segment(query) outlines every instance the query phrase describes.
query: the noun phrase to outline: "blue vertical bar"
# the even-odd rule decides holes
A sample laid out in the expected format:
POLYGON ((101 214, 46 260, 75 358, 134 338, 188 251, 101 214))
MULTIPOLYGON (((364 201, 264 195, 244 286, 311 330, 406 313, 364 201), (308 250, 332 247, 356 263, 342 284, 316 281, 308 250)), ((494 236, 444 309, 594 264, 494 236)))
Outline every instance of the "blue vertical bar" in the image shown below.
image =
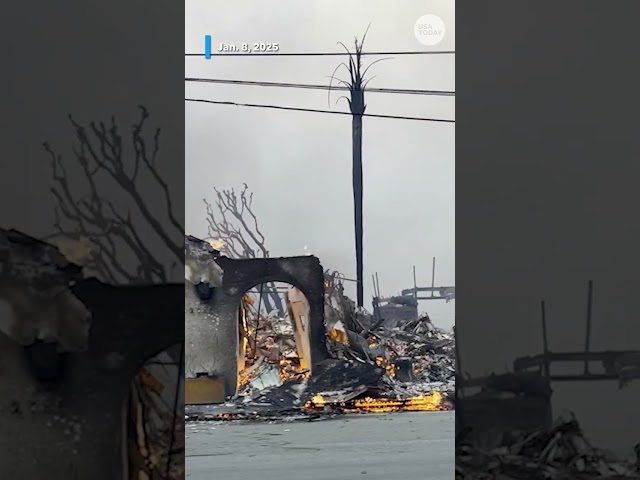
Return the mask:
POLYGON ((205 35, 205 57, 206 59, 210 59, 211 57, 211 35, 205 35))

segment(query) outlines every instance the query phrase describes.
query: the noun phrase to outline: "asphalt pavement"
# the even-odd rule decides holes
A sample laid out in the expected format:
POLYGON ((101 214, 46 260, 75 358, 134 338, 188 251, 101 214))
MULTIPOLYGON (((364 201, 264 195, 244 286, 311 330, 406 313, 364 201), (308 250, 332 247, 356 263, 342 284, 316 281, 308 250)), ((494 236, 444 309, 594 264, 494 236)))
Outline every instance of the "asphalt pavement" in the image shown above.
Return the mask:
POLYGON ((374 414, 352 415, 331 420, 266 423, 253 422, 242 424, 227 422, 188 423, 186 431, 186 475, 189 480, 209 480, 215 478, 230 480, 387 480, 391 479, 414 480, 451 480, 454 476, 455 412, 408 412, 378 415, 374 414))

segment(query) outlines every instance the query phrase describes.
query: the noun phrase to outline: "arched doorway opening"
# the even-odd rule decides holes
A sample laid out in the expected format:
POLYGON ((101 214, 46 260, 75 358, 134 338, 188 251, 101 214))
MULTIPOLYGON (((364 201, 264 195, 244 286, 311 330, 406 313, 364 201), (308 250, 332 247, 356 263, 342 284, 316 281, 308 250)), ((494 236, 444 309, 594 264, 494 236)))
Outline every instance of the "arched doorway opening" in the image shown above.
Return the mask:
POLYGON ((241 299, 238 311, 238 317, 237 394, 248 395, 266 388, 275 387, 292 380, 298 381, 310 376, 312 372, 310 324, 310 305, 303 292, 289 283, 281 282, 270 282, 256 285, 245 292, 241 299))
POLYGON ((224 273, 222 285, 213 289, 212 297, 205 305, 207 311, 205 315, 195 314, 190 322, 197 327, 187 330, 188 348, 186 354, 186 369, 187 375, 195 366, 200 371, 219 378, 223 383, 224 396, 234 396, 238 391, 238 376, 239 358, 243 343, 239 333, 239 307, 249 291, 259 289, 261 285, 276 282, 287 282, 302 291, 308 301, 309 311, 310 365, 315 365, 329 357, 325 341, 326 337, 324 323, 324 277, 322 267, 318 259, 312 256, 247 259, 235 260, 223 256, 215 260, 224 273))

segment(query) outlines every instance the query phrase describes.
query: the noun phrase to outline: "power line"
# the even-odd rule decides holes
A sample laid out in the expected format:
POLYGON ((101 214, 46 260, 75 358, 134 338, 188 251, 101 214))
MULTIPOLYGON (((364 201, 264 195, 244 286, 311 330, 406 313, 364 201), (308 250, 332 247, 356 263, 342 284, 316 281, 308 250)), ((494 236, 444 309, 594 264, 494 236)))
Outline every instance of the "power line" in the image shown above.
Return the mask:
MULTIPOLYGON (((206 103, 210 104, 238 106, 260 108, 294 111, 317 113, 322 113, 338 115, 353 115, 351 112, 345 112, 303 108, 258 104, 239 103, 227 101, 215 101, 211 100, 186 98, 185 101, 190 102, 206 103)), ((443 123, 455 123, 455 120, 402 116, 374 114, 366 114, 366 113, 361 116, 367 117, 378 118, 397 119, 434 122, 443 123)))
MULTIPOLYGON (((242 52, 218 53, 211 52, 211 57, 225 57, 248 56, 258 56, 262 57, 279 56, 344 56, 351 55, 347 52, 264 52, 260 53, 254 52, 240 53, 242 52)), ((401 55, 448 55, 455 54, 455 51, 401 51, 399 52, 366 52, 361 53, 361 56, 369 56, 392 55, 396 56, 401 55)), ((205 57, 205 53, 185 53, 185 57, 205 57)))
MULTIPOLYGON (((217 79, 195 78, 185 78, 185 82, 209 83, 239 85, 259 86, 310 89, 347 91, 350 89, 345 86, 336 86, 301 84, 274 82, 252 81, 217 79)), ((366 92, 404 94, 413 95, 451 96, 455 96, 455 92, 451 91, 424 90, 414 89, 373 88, 372 88, 366 88, 366 92)))

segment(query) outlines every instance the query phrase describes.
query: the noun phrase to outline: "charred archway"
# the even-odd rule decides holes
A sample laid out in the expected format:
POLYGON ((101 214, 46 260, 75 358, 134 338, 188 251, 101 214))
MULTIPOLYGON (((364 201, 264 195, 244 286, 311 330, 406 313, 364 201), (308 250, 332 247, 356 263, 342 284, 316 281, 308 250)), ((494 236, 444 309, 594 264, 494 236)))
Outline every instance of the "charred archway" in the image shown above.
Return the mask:
MULTIPOLYGON (((311 256, 237 260, 224 257, 217 258, 216 262, 224 272, 222 286, 213 290, 210 300, 202 300, 210 305, 210 314, 215 320, 215 333, 209 329, 214 336, 210 338, 194 338, 188 342, 187 357, 210 359, 206 364, 215 366, 215 371, 206 373, 223 376, 225 380, 225 389, 229 394, 236 391, 237 376, 238 340, 238 309, 244 294, 256 285, 271 282, 281 282, 290 284, 300 290, 305 296, 310 307, 309 316, 310 353, 312 365, 328 358, 325 340, 324 315, 324 276, 322 267, 318 258, 311 256)), ((198 364, 205 363, 200 360, 198 364)))
POLYGON ((134 377, 146 361, 184 339, 183 321, 176 313, 180 311, 182 284, 143 286, 111 286, 92 278, 76 282, 71 291, 92 313, 87 350, 80 352, 58 353, 47 344, 36 343, 30 348, 23 347, 6 335, 0 332, 0 363, 4 367, 0 372, 0 468, 3 478, 43 478, 43 468, 50 472, 45 478, 89 478, 100 480, 122 478, 123 463, 122 422, 123 408, 134 377), (26 364, 36 368, 26 371, 26 364))

